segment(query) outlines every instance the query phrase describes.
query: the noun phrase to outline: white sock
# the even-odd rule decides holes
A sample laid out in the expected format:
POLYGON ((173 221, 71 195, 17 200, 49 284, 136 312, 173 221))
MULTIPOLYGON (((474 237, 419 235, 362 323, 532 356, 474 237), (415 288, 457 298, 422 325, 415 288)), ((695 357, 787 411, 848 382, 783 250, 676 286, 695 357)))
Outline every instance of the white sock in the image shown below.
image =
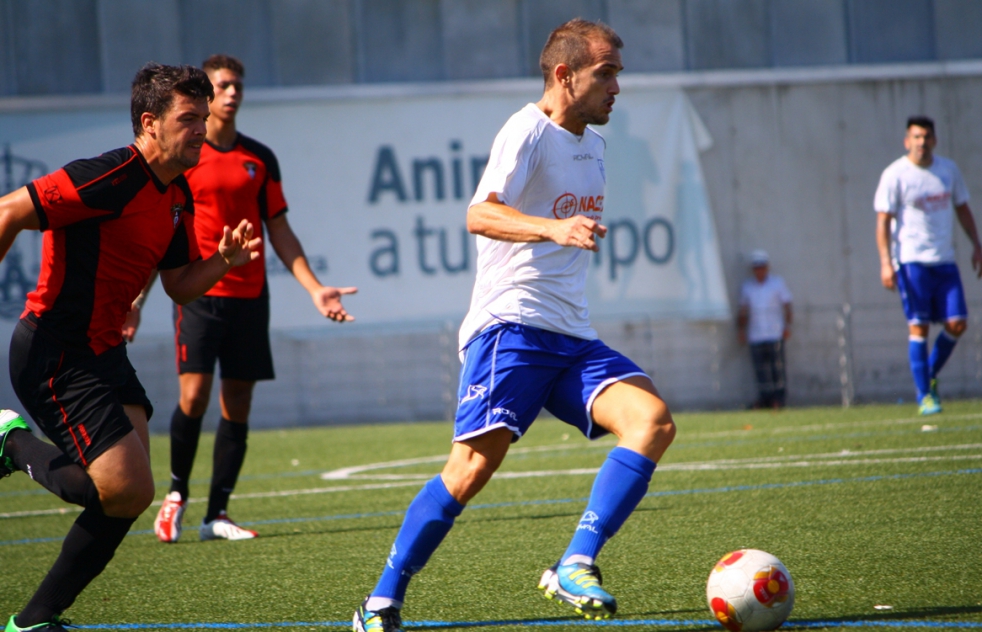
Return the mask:
POLYGON ((586 555, 582 555, 576 554, 577 555, 572 555, 562 561, 561 565, 567 565, 576 563, 580 563, 588 565, 594 565, 594 558, 590 557, 586 555))
POLYGON ((370 597, 366 600, 365 607, 367 611, 376 612, 388 607, 394 607, 401 610, 403 603, 390 598, 380 597, 370 597))

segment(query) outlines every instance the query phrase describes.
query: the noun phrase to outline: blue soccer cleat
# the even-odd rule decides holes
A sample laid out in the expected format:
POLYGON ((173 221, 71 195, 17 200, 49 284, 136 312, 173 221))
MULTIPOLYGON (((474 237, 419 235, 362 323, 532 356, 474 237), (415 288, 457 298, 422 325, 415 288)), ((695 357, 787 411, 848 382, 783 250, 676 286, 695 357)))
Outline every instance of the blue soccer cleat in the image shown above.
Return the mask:
POLYGON ((0 478, 8 476, 17 469, 10 458, 4 455, 4 449, 8 435, 12 430, 21 429, 30 432, 30 428, 21 415, 13 410, 5 409, 0 409, 0 478))
POLYGON ((921 399, 918 411, 920 415, 934 415, 942 412, 942 408, 940 403, 930 392, 921 399))
POLYGON ((564 565, 558 563, 545 571, 540 580, 538 587, 547 599, 560 601, 573 607, 576 613, 582 615, 587 619, 594 620, 606 619, 615 614, 617 609, 616 599, 601 587, 602 579, 598 566, 579 563, 564 565))
POLYGON ((353 615, 352 626, 353 632, 402 632, 402 626, 400 610, 393 606, 383 608, 377 611, 371 611, 366 608, 367 599, 359 607, 353 615))

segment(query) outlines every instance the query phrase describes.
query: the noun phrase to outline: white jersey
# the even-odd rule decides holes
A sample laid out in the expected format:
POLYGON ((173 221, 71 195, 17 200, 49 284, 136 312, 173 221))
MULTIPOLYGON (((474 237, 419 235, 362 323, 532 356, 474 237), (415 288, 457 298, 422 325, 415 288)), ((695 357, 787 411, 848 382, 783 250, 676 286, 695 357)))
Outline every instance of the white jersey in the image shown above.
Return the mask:
POLYGON ((747 333, 748 343, 771 342, 781 340, 786 326, 784 310, 784 305, 792 303, 792 295, 781 277, 769 273, 763 283, 758 283, 754 277, 744 282, 741 290, 740 305, 748 308, 749 318, 747 333))
POLYGON ((920 167, 904 156, 896 160, 883 171, 874 199, 874 207, 877 212, 894 214, 895 220, 893 230, 895 245, 892 254, 897 263, 913 263, 935 264, 955 262, 954 241, 954 208, 969 201, 969 194, 958 167, 949 159, 935 155, 930 167, 920 167))
MULTIPOLYGON (((486 201, 491 193, 496 193, 499 201, 527 215, 561 219, 580 214, 599 221, 602 215, 605 190, 604 155, 605 144, 601 136, 589 128, 579 137, 552 122, 535 104, 528 104, 508 120, 495 139, 487 166, 470 206, 486 201)), ((477 236, 477 273, 469 311, 460 329, 459 340, 461 348, 490 324, 503 321, 521 324, 592 340, 598 337, 590 324, 585 293, 587 272, 592 252, 574 247, 563 247, 553 242, 519 243, 500 241, 477 236)))

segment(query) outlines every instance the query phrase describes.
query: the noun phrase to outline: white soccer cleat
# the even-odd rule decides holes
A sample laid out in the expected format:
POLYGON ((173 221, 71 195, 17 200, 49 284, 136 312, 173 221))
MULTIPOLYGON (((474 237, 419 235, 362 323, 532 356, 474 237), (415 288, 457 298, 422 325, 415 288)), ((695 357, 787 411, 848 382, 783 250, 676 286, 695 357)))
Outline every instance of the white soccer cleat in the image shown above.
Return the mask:
POLYGON ((229 519, 225 512, 221 512, 215 520, 203 524, 199 533, 201 541, 218 539, 233 540, 241 540, 250 539, 258 537, 258 533, 254 531, 242 528, 229 519))
POLYGON ((154 523, 154 531, 160 541, 167 543, 173 543, 178 541, 182 528, 182 519, 187 503, 176 490, 166 495, 154 523))

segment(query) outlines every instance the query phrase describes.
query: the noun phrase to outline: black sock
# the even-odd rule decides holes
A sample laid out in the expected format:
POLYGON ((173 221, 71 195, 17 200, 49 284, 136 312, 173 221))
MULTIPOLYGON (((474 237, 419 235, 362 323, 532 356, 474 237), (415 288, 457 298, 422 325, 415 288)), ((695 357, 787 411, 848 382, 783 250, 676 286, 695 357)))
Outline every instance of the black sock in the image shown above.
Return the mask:
POLYGON ((18 627, 26 627, 50 621, 69 607, 90 582, 103 571, 136 518, 115 518, 106 516, 102 511, 90 508, 85 510, 74 523, 64 541, 60 555, 34 595, 25 607, 16 617, 15 622, 18 627))
POLYGON ((217 431, 214 448, 214 462, 212 480, 205 523, 215 519, 222 511, 226 510, 229 498, 234 488, 245 457, 247 443, 248 427, 246 423, 238 423, 222 418, 217 431))
POLYGON ((171 449, 170 453, 172 481, 170 491, 178 491, 183 499, 187 500, 189 492, 188 488, 201 430, 203 416, 191 417, 185 415, 178 404, 172 416, 170 429, 171 449))
POLYGON ((18 470, 25 472, 35 481, 67 502, 101 510, 98 491, 85 469, 74 462, 58 448, 42 441, 27 431, 15 430, 8 435, 5 446, 5 455, 11 458, 18 470))

